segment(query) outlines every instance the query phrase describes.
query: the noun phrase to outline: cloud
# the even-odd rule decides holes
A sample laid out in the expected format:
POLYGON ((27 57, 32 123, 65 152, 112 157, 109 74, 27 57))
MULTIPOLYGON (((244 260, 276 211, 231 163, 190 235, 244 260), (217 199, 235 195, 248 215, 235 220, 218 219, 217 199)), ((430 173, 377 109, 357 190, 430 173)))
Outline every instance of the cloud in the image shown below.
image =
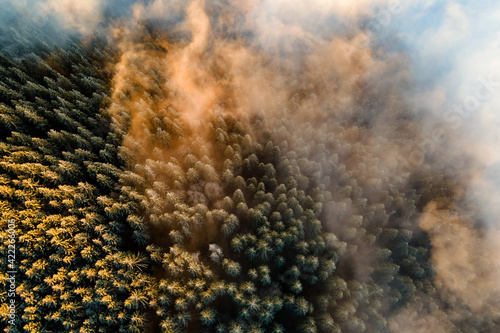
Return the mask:
POLYGON ((436 284, 442 288, 449 290, 473 311, 491 316, 498 317, 500 313, 492 312, 492 309, 500 307, 500 286, 498 282, 500 278, 500 267, 499 262, 500 256, 499 247, 496 242, 492 243, 491 240, 496 239, 500 236, 499 231, 489 231, 489 235, 481 235, 479 231, 474 228, 473 220, 467 216, 460 216, 445 210, 438 210, 436 202, 430 202, 427 207, 419 223, 420 227, 429 234, 432 245, 431 261, 436 272, 436 284))
POLYGON ((83 34, 89 34, 95 31, 96 27, 103 21, 103 9, 102 2, 98 0, 88 0, 84 1, 72 0, 48 0, 46 6, 47 9, 54 13, 62 23, 64 28, 77 31, 83 34))
POLYGON ((457 3, 450 2, 446 5, 443 20, 438 27, 428 29, 420 36, 420 42, 417 46, 421 51, 423 57, 441 57, 450 51, 453 47, 469 38, 471 24, 469 19, 464 10, 463 6, 457 3))

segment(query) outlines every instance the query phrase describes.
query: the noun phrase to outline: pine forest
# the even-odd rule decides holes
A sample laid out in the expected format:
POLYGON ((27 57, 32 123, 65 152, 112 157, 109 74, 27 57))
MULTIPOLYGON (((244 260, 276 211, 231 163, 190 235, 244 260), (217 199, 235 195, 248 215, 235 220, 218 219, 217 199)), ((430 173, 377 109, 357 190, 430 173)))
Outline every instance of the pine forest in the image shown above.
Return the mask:
POLYGON ((287 1, 109 1, 38 0, 21 2, 1 1, 4 13, 0 15, 0 246, 0 329, 10 333, 86 332, 212 332, 225 333, 500 332, 500 248, 487 245, 500 231, 487 220, 499 216, 493 203, 488 209, 470 197, 479 174, 484 171, 473 152, 456 148, 456 133, 445 126, 438 139, 429 139, 424 129, 439 120, 435 113, 418 111, 410 94, 418 89, 411 58, 397 40, 367 36, 360 27, 379 7, 368 4, 326 5, 321 1, 287 1))

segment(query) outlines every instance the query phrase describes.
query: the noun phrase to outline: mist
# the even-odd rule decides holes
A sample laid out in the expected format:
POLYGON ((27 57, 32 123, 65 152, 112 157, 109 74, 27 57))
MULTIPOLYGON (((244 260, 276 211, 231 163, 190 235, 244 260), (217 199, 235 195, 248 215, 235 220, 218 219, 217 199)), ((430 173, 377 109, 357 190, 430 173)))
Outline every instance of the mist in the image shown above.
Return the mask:
MULTIPOLYGON (((120 153, 126 165, 122 185, 136 188, 149 215, 144 217, 157 246, 174 237, 181 237, 191 253, 201 252, 217 241, 217 217, 210 218, 211 224, 197 226, 193 234, 180 236, 172 231, 180 201, 186 203, 183 212, 194 217, 199 204, 218 209, 225 207, 224 192, 228 157, 250 150, 233 151, 239 139, 262 150, 267 140, 281 149, 303 189, 315 185, 321 190, 323 228, 339 236, 336 248, 349 263, 339 268, 344 275, 364 282, 371 274, 366 267, 375 267, 381 259, 374 255, 380 246, 356 228, 370 224, 399 225, 429 240, 432 293, 418 292, 417 298, 395 311, 384 309, 391 332, 454 332, 463 324, 460 318, 473 318, 472 328, 479 331, 500 321, 500 208, 499 152, 500 134, 500 4, 495 1, 449 1, 417 0, 406 2, 383 0, 343 1, 280 1, 193 0, 111 1, 36 0, 0 3, 7 11, 0 14, 2 31, 31 22, 24 34, 35 28, 49 36, 54 45, 64 47, 70 34, 85 42, 102 35, 116 52, 116 62, 106 64, 112 74, 111 91, 106 107, 114 130, 121 139, 120 153), (223 134, 234 125, 232 136, 223 134), (226 124, 216 121, 221 116, 226 124)), ((230 162, 235 175, 242 170, 242 160, 230 162)))

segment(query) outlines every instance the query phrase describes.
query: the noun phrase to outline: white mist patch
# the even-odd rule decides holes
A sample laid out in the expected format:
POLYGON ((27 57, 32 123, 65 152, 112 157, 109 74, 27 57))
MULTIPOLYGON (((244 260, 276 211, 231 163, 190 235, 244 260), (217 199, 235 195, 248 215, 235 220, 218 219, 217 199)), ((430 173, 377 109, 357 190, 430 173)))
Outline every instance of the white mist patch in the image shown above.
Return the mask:
POLYGON ((94 32, 98 25, 102 22, 103 18, 102 8, 103 6, 102 2, 98 0, 87 0, 83 1, 73 0, 48 0, 46 6, 47 4, 48 9, 57 15, 58 19, 61 21, 64 28, 77 31, 83 34, 90 34, 94 32))
MULTIPOLYGON (((433 267, 436 272, 436 282, 438 287, 449 290, 463 302, 469 306, 473 311, 495 317, 500 315, 491 310, 499 306, 500 292, 500 286, 497 282, 500 278, 498 260, 500 253, 496 251, 499 247, 493 248, 490 242, 492 235, 481 235, 471 224, 470 217, 453 214, 448 211, 437 209, 436 203, 429 203, 419 224, 422 229, 428 232, 433 247, 431 251, 433 267)), ((496 232, 493 238, 497 238, 500 234, 496 232)))

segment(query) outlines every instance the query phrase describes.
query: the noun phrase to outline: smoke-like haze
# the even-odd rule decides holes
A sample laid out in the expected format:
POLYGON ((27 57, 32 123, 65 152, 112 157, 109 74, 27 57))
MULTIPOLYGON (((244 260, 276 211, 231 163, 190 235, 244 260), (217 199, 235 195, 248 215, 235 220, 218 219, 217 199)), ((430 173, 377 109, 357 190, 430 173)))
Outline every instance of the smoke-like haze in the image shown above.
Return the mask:
MULTIPOLYGON (((263 111, 272 127, 278 128, 284 123, 298 134, 289 143, 298 147, 314 139, 304 133, 303 123, 316 119, 318 128, 325 122, 321 115, 328 109, 328 116, 342 123, 357 116, 371 125, 344 136, 345 142, 363 147, 347 166, 359 180, 375 178, 400 187, 407 182, 405 171, 439 169, 456 179, 465 195, 450 200, 451 204, 439 210, 431 204, 421 219, 420 228, 428 233, 432 244, 432 264, 436 274, 435 284, 452 310, 445 314, 429 300, 427 309, 407 309, 393 318, 392 329, 398 332, 403 324, 406 331, 453 331, 448 316, 452 313, 464 314, 467 308, 476 314, 493 320, 497 319, 499 283, 498 210, 494 208, 500 197, 494 170, 498 164, 496 108, 499 104, 498 91, 498 32, 485 29, 494 27, 500 8, 491 2, 478 6, 471 3, 455 3, 415 2, 403 5, 394 2, 376 1, 354 2, 302 1, 212 2, 195 1, 188 3, 154 1, 152 4, 135 4, 133 23, 117 28, 122 33, 120 47, 123 55, 115 77, 116 91, 139 84, 126 99, 115 99, 116 105, 130 111, 132 116, 129 137, 140 142, 147 119, 134 116, 135 108, 148 108, 155 112, 172 107, 199 137, 200 130, 195 124, 203 123, 212 112, 225 112, 242 117, 248 117, 263 111), (134 38, 148 22, 166 22, 178 42, 150 41, 156 48, 148 49, 134 38), (133 94, 144 94, 150 83, 149 70, 166 73, 166 81, 160 88, 166 96, 159 103, 133 94), (407 111, 420 122, 400 121, 401 110, 407 111), (137 68, 126 63, 131 60, 143 68, 139 79, 137 68), (294 112, 279 110, 278 106, 287 104, 294 112), (482 222, 485 229, 476 229, 482 222)), ((135 155, 151 157, 141 144, 135 155)), ((351 206, 352 214, 359 213, 351 206)))
MULTIPOLYGON (((500 5, 494 1, 477 2, 469 1, 429 1, 412 4, 409 12, 395 17, 386 31, 400 31, 403 38, 404 49, 411 59, 411 70, 416 84, 406 95, 415 113, 429 117, 422 125, 422 134, 425 140, 415 154, 421 156, 412 161, 415 165, 424 165, 423 155, 441 156, 430 163, 452 171, 461 182, 461 194, 455 197, 453 205, 439 208, 434 204, 429 205, 419 225, 429 233, 432 245, 432 263, 436 273, 436 282, 455 315, 467 317, 470 312, 498 320, 499 314, 498 293, 500 289, 499 214, 500 191, 498 179, 498 154, 500 122, 498 116, 500 105, 499 91, 500 85, 499 32, 500 5)), ((435 315, 429 322, 432 328, 426 331, 453 331, 444 315, 435 315)), ((415 331, 422 331, 423 322, 413 321, 415 331)))
MULTIPOLYGON (((383 180, 379 189, 406 188, 410 171, 440 170, 456 180, 458 191, 446 204, 428 203, 418 226, 428 233, 432 246, 432 258, 437 292, 450 309, 445 314, 431 297, 424 297, 420 307, 409 307, 394 316, 391 325, 394 332, 450 332, 454 329, 447 316, 464 314, 466 309, 487 319, 498 320, 500 288, 500 200, 499 155, 500 137, 500 4, 496 1, 449 1, 417 0, 404 3, 387 0, 339 1, 317 0, 203 1, 119 1, 27 0, 7 3, 9 14, 21 21, 37 16, 40 24, 54 19, 60 29, 88 36, 96 32, 106 33, 118 49, 119 61, 115 64, 110 111, 116 126, 124 135, 124 148, 131 157, 130 170, 156 162, 169 163, 174 158, 184 158, 189 151, 213 161, 219 154, 212 151, 207 124, 215 114, 229 114, 244 121, 261 114, 275 131, 275 137, 297 147, 305 146, 315 135, 304 130, 304 123, 311 122, 321 136, 337 129, 329 127, 331 122, 353 125, 343 135, 344 143, 355 147, 346 166, 360 181, 383 180), (297 133, 295 137, 280 137, 281 125, 297 133), (181 139, 173 139, 168 132, 177 134, 181 139)), ((161 179, 170 187, 175 187, 174 180, 161 179)), ((149 187, 160 181, 153 176, 149 187)), ((216 184, 222 180, 214 178, 211 182, 216 184)))

